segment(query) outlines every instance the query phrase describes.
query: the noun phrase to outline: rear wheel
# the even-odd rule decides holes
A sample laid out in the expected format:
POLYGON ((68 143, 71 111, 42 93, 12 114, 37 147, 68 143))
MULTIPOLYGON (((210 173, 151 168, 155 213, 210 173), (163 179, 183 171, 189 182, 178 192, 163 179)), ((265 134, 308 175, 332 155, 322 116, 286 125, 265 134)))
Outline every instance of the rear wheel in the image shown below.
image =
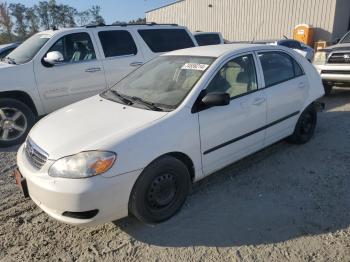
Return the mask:
POLYGON ((333 84, 331 83, 323 82, 324 89, 325 93, 325 96, 329 96, 333 88, 333 84))
POLYGON ((20 101, 15 99, 9 98, 0 99, 0 147, 4 147, 16 145, 22 143, 25 139, 30 129, 34 124, 35 120, 35 116, 31 109, 27 105, 20 101))
POLYGON ((135 184, 130 197, 129 206, 130 212, 142 222, 151 224, 164 221, 168 219, 180 210, 187 196, 190 189, 191 183, 190 175, 186 165, 179 160, 170 156, 166 156, 159 159, 150 164, 142 173, 135 184))
POLYGON ((312 137, 314 133, 316 127, 317 121, 317 112, 314 106, 310 105, 309 107, 305 109, 303 113, 300 116, 296 125, 294 132, 287 140, 292 143, 297 144, 303 144, 309 141, 312 137))

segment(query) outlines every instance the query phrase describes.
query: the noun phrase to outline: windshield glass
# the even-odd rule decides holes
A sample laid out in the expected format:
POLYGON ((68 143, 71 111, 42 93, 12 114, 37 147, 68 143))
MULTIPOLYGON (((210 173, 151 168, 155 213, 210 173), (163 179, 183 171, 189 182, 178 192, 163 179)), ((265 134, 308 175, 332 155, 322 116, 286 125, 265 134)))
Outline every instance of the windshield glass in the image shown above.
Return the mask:
POLYGON ((350 32, 348 32, 343 38, 340 43, 350 43, 350 32))
POLYGON ((214 60, 214 58, 202 57, 178 56, 161 56, 151 61, 130 74, 128 76, 111 88, 111 92, 107 91, 104 95, 105 96, 113 92, 125 97, 135 103, 140 102, 140 99, 157 106, 172 109, 176 108, 183 100, 191 90, 207 69, 214 60))
POLYGON ((36 34, 31 37, 25 41, 8 55, 6 58, 7 58, 14 63, 18 64, 22 64, 30 61, 50 38, 51 36, 52 35, 44 34, 36 34))

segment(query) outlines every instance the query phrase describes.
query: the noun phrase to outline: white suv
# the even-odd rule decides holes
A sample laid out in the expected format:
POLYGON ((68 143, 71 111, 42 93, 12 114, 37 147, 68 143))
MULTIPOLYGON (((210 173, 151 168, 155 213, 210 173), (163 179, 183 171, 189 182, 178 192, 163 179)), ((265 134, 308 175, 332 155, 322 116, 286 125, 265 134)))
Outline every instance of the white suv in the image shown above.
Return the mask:
POLYGON ((96 94, 113 85, 142 64, 165 52, 196 46, 196 41, 187 28, 175 25, 159 25, 153 24, 139 25, 93 26, 77 28, 44 31, 34 35, 7 56, 0 64, 0 146, 10 146, 22 142, 37 118, 69 104, 96 94))

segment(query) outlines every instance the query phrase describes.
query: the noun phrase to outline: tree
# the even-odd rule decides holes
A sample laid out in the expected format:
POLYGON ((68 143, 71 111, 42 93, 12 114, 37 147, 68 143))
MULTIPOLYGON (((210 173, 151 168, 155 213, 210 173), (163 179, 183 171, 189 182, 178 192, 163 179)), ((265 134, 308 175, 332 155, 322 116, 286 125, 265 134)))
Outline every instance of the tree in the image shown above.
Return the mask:
POLYGON ((105 22, 104 18, 100 15, 101 7, 97 5, 93 6, 92 7, 90 10, 91 15, 93 19, 92 24, 105 24, 105 22))
POLYGON ((67 5, 59 5, 58 8, 58 12, 60 15, 58 21, 58 26, 65 27, 72 27, 76 26, 76 23, 74 18, 77 13, 77 10, 74 8, 67 5))
POLYGON ((58 27, 61 21, 59 20, 63 19, 62 16, 62 12, 60 12, 60 7, 57 5, 55 0, 49 0, 48 5, 49 23, 51 28, 58 27))
POLYGON ((91 14, 89 10, 84 10, 86 11, 78 12, 77 11, 77 15, 76 13, 78 23, 80 26, 84 26, 88 24, 89 24, 89 22, 91 18, 91 14))
POLYGON ((39 8, 36 6, 34 6, 30 8, 27 8, 25 15, 25 18, 27 22, 28 26, 28 33, 30 36, 38 32, 40 28, 40 24, 39 26, 40 20, 36 11, 39 8))
POLYGON ((1 27, 4 31, 6 35, 6 37, 4 36, 2 37, 2 41, 12 41, 12 33, 13 24, 11 20, 10 11, 8 7, 6 2, 2 3, 0 3, 0 25, 1 27))
POLYGON ((41 1, 37 7, 37 10, 36 10, 40 18, 40 23, 42 27, 46 30, 50 29, 50 22, 49 9, 49 5, 47 1, 41 1))
POLYGON ((17 3, 15 4, 13 3, 9 5, 9 8, 11 12, 11 15, 16 18, 15 29, 15 33, 17 33, 21 40, 25 39, 27 35, 27 25, 25 19, 26 8, 23 4, 17 3))
POLYGON ((137 18, 139 19, 129 21, 130 24, 145 24, 146 22, 146 18, 137 18))

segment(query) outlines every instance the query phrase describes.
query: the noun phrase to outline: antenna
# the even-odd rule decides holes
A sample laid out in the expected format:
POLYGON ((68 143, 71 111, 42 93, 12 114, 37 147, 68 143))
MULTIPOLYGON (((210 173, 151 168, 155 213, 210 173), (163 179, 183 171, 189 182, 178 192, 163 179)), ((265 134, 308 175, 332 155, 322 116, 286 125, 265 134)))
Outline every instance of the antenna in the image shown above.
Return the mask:
POLYGON ((263 20, 262 20, 256 31, 252 40, 251 43, 254 43, 255 39, 260 32, 261 27, 263 26, 265 21, 263 20))
POLYGON ((288 40, 289 38, 285 35, 283 35, 283 38, 288 40))

